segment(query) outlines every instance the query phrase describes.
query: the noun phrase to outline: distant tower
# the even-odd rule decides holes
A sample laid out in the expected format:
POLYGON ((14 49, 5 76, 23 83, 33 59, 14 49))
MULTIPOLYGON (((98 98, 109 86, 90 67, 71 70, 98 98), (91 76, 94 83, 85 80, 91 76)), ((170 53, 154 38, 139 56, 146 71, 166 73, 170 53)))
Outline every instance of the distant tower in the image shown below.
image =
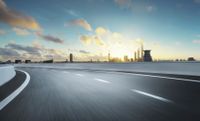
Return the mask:
POLYGON ((144 61, 147 62, 152 62, 151 51, 152 50, 144 50, 144 61))
POLYGON ((144 55, 143 52, 144 54, 143 44, 142 42, 141 47, 141 61, 145 60, 144 59, 144 55))
POLYGON ((132 59, 134 58, 129 59, 131 60, 131 62, 135 61, 132 59))
POLYGON ((111 58, 111 56, 109 52, 108 54, 108 62, 110 62, 111 58))
POLYGON ((129 61, 128 56, 124 56, 124 62, 128 62, 129 61))
POLYGON ((140 49, 138 49, 137 54, 138 57, 137 58, 138 61, 140 61, 140 49))
POLYGON ((70 53, 70 63, 73 63, 73 55, 74 54, 70 53))
POLYGON ((137 52, 134 52, 134 60, 137 61, 137 52))

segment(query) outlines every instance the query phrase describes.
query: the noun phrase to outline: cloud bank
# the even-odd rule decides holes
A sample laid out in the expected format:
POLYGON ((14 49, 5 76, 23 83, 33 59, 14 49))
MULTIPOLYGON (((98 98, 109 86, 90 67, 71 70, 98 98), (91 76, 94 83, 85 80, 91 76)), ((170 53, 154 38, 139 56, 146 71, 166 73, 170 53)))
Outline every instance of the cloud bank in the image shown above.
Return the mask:
POLYGON ((30 32, 28 30, 16 27, 15 26, 12 30, 18 35, 25 36, 30 34, 30 32))
POLYGON ((56 60, 64 60, 66 59, 66 55, 65 51, 59 50, 60 49, 47 48, 43 46, 38 43, 37 44, 33 43, 32 45, 24 45, 13 43, 9 43, 3 47, 0 48, 0 57, 3 57, 5 61, 6 60, 12 60, 19 59, 23 60, 28 59, 37 61, 41 60, 52 59, 52 58, 56 60))
POLYGON ((35 47, 28 46, 24 46, 17 44, 13 43, 9 43, 4 47, 14 50, 19 51, 23 51, 27 53, 36 55, 40 55, 40 49, 35 47))
POLYGON ((32 30, 40 30, 41 28, 39 24, 37 22, 33 17, 26 15, 23 13, 12 9, 8 7, 4 1, 2 0, 0 0, 0 22, 2 22, 10 25, 11 26, 24 28, 32 30))
POLYGON ((0 55, 3 56, 19 56, 20 55, 17 51, 7 48, 0 48, 0 55))
POLYGON ((65 43, 63 42, 65 41, 57 37, 55 37, 51 35, 45 35, 41 33, 37 32, 39 33, 36 33, 36 35, 43 39, 47 41, 56 43, 61 44, 65 43))

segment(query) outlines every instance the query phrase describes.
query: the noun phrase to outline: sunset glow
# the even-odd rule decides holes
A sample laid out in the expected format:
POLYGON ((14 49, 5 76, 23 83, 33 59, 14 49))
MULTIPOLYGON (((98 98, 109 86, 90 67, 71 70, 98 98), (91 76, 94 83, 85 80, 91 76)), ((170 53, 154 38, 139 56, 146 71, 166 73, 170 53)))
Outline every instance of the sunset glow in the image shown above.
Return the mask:
POLYGON ((199 53, 200 49, 199 45, 200 35, 199 23, 200 19, 200 4, 196 1, 180 1, 176 0, 172 2, 163 1, 161 2, 158 1, 122 0, 61 0, 58 2, 55 0, 48 1, 44 0, 36 2, 32 0, 22 0, 18 1, 8 0, 0 0, 0 59, 3 61, 10 60, 14 60, 18 58, 27 59, 31 59, 36 61, 49 59, 60 60, 66 60, 70 53, 74 54, 77 60, 81 60, 85 61, 90 60, 106 60, 109 52, 112 57, 124 58, 124 56, 128 56, 130 58, 134 58, 134 52, 140 48, 141 41, 144 46, 144 49, 148 49, 152 50, 153 59, 164 60, 186 59, 191 56, 200 59, 199 53), (170 9, 166 8, 166 4, 171 7, 170 9), (45 4, 49 2, 48 6, 45 4))

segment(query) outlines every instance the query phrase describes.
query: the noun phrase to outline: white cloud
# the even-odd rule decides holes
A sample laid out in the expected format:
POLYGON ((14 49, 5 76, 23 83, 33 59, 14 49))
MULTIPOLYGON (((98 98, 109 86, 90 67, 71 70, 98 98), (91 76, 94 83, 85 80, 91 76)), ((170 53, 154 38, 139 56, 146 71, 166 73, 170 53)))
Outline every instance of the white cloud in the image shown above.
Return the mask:
POLYGON ((19 56, 20 54, 16 51, 9 48, 1 48, 0 46, 0 56, 19 56))
POLYGON ((78 13, 73 10, 66 10, 67 13, 73 16, 78 17, 80 15, 76 14, 78 13))
POLYGON ((2 35, 6 34, 6 31, 2 29, 0 29, 0 35, 2 35))
POLYGON ((95 33, 96 31, 96 34, 100 36, 106 34, 108 32, 105 28, 101 27, 97 27, 99 28, 96 28, 95 33))
POLYGON ((117 32, 113 32, 108 29, 107 29, 103 27, 97 27, 95 31, 96 32, 92 34, 94 35, 82 35, 80 39, 86 45, 85 47, 90 50, 90 52, 100 53, 99 52, 106 54, 109 52, 110 52, 113 57, 123 57, 125 53, 130 56, 132 57, 135 50, 139 49, 138 48, 141 44, 138 43, 136 39, 131 39, 127 37, 126 37, 121 33, 117 32))
POLYGON ((90 52, 83 50, 79 50, 79 53, 86 54, 90 54, 90 52))
POLYGON ((12 30, 18 35, 25 36, 30 34, 31 33, 27 30, 22 28, 14 27, 12 30))
POLYGON ((94 40, 96 44, 96 45, 100 46, 104 46, 105 44, 103 40, 99 37, 97 35, 96 37, 95 35, 94 40))
POLYGON ((52 42, 60 44, 63 44, 65 41, 62 39, 61 38, 50 35, 44 35, 43 33, 37 32, 36 35, 41 38, 45 40, 45 41, 52 42))
POLYGON ((195 44, 200 44, 200 40, 193 40, 192 42, 195 44))
POLYGON ((151 12, 155 10, 156 8, 153 6, 150 5, 146 7, 147 12, 151 12))
POLYGON ((138 2, 133 0, 114 0, 115 3, 122 9, 128 9, 134 12, 135 11, 139 11, 143 12, 143 11, 147 12, 151 12, 156 10, 156 7, 152 5, 148 5, 147 3, 145 4, 138 4, 138 2))
POLYGON ((15 27, 19 27, 33 30, 41 30, 41 27, 40 26, 34 18, 30 16, 23 14, 23 13, 9 8, 3 0, 0 0, 0 22, 2 22, 10 25, 15 27))
POLYGON ((88 35, 82 35, 80 38, 81 42, 86 45, 90 45, 92 43, 93 39, 94 38, 88 35))
POLYGON ((81 42, 85 45, 90 45, 94 44, 98 46, 104 46, 105 44, 103 40, 101 39, 102 38, 96 35, 82 35, 80 38, 81 42))
POLYGON ((32 46, 38 48, 43 48, 43 47, 38 40, 34 40, 32 43, 32 46))
POLYGON ((94 34, 92 35, 82 35, 80 38, 80 39, 83 43, 87 45, 91 45, 91 44, 103 47, 108 46, 112 46, 114 44, 121 44, 124 40, 125 42, 125 38, 121 33, 117 32, 112 32, 109 30, 103 27, 97 27, 94 34))
POLYGON ((60 60, 66 60, 66 58, 67 52, 65 50, 53 48, 46 48, 46 47, 42 45, 37 41, 38 42, 35 42, 31 45, 24 45, 13 43, 9 43, 3 47, 1 48, 0 46, 0 58, 1 56, 4 60, 13 59, 20 59, 24 60, 27 59, 31 59, 33 61, 45 60, 49 59, 60 60))
POLYGON ((73 20, 72 20, 66 23, 65 25, 68 26, 79 26, 85 29, 85 30, 92 31, 92 27, 91 26, 86 20, 82 19, 75 19, 73 20))
POLYGON ((33 54, 40 55, 40 50, 41 49, 30 46, 24 46, 19 44, 13 43, 8 43, 8 44, 4 46, 7 48, 9 48, 17 51, 21 51, 33 54))

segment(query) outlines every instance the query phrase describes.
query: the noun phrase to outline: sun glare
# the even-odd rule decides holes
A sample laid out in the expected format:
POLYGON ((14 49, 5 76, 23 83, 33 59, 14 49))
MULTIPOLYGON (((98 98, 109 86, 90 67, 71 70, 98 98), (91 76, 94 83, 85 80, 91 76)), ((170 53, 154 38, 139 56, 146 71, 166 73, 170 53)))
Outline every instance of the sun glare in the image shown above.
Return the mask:
POLYGON ((128 55, 130 57, 131 56, 130 52, 126 47, 120 46, 112 46, 110 50, 110 53, 112 57, 116 57, 122 59, 123 59, 123 58, 125 55, 125 53, 127 57, 128 55))

